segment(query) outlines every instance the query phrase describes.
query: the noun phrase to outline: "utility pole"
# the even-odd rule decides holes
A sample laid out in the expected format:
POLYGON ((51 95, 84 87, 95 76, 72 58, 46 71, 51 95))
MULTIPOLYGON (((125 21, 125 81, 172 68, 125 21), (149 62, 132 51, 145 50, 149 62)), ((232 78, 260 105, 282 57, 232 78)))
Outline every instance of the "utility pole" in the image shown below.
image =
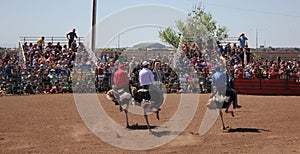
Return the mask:
POLYGON ((118 44, 117 48, 120 49, 120 33, 118 33, 118 44))
POLYGON ((97 7, 97 0, 93 0, 93 4, 92 9, 93 7, 92 18, 92 35, 91 42, 92 40, 91 47, 92 51, 95 52, 95 45, 96 33, 96 29, 95 25, 96 27, 96 23, 97 7))
POLYGON ((258 51, 258 30, 256 28, 256 51, 258 51))

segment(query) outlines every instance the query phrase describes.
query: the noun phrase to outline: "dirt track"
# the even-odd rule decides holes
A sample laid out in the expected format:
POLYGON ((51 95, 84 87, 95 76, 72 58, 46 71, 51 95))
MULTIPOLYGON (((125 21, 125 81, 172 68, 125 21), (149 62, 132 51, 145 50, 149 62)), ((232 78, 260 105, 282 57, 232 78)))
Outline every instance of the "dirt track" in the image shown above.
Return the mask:
MULTIPOLYGON (((243 107, 235 112, 236 116, 232 117, 228 114, 225 115, 225 122, 232 128, 230 132, 222 132, 221 127, 221 121, 218 119, 209 132, 202 136, 197 134, 202 119, 206 110, 206 103, 209 95, 200 95, 200 103, 198 107, 197 112, 192 121, 182 134, 170 143, 154 149, 143 151, 131 151, 117 148, 102 141, 98 138, 84 125, 76 108, 72 94, 66 94, 62 95, 11 96, 0 97, 0 153, 136 153, 242 153, 300 153, 300 96, 254 96, 238 95, 239 101, 243 107)), ((166 102, 161 111, 161 119, 159 122, 152 116, 150 116, 150 123, 156 126, 167 120, 173 115, 176 109, 180 95, 173 95, 167 98, 166 102)), ((120 113, 117 106, 104 98, 104 95, 99 95, 102 104, 109 115, 118 123, 125 127, 125 118, 124 113, 120 113)), ((130 124, 138 123, 142 125, 145 124, 143 116, 130 115, 130 124)))

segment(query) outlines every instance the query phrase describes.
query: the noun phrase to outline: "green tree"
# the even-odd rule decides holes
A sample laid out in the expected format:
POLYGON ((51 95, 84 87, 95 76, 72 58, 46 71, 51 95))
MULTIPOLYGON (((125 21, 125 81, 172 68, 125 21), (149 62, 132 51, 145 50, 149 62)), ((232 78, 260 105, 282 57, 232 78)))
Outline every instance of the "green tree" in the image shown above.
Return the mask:
POLYGON ((198 7, 190 13, 188 15, 188 19, 185 21, 180 20, 176 22, 176 28, 178 29, 178 33, 173 29, 171 27, 167 27, 167 28, 161 31, 159 31, 159 36, 162 40, 163 41, 168 43, 174 47, 177 48, 180 40, 180 34, 183 35, 183 39, 187 40, 196 41, 201 37, 202 41, 208 41, 204 39, 204 38, 208 39, 212 37, 215 38, 220 41, 221 40, 228 37, 227 30, 228 29, 224 26, 220 26, 216 24, 218 23, 214 20, 212 15, 204 10, 204 8, 198 7))
POLYGON ((168 27, 164 30, 159 32, 159 36, 163 41, 168 43, 173 46, 173 47, 178 48, 179 43, 180 39, 180 36, 176 34, 178 33, 171 28, 172 27, 168 27))

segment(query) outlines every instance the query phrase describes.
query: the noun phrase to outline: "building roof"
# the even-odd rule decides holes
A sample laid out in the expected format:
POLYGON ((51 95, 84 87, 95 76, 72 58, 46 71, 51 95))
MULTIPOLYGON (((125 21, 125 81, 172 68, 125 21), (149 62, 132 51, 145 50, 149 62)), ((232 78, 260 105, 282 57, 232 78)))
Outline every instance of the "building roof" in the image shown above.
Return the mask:
POLYGON ((152 43, 150 42, 144 42, 146 43, 141 43, 137 44, 132 47, 129 47, 125 50, 130 51, 146 50, 159 51, 164 51, 175 50, 171 47, 167 47, 167 46, 157 42, 152 43))
POLYGON ((152 48, 157 49, 157 48, 161 49, 162 48, 166 48, 166 46, 160 43, 140 43, 135 45, 132 47, 137 48, 152 48))

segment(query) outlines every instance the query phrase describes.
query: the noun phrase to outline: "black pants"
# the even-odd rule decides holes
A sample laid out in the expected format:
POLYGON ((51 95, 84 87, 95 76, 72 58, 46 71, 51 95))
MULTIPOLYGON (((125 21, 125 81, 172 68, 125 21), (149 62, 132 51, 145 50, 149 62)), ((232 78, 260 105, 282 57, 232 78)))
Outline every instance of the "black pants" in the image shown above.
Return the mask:
POLYGON ((150 85, 144 85, 143 84, 142 89, 149 89, 150 87, 150 85))
POLYGON ((72 42, 74 41, 70 39, 68 43, 69 48, 72 48, 72 42))
POLYGON ((235 90, 231 88, 227 88, 226 91, 226 96, 230 96, 233 100, 233 107, 237 107, 238 105, 237 94, 235 90))

